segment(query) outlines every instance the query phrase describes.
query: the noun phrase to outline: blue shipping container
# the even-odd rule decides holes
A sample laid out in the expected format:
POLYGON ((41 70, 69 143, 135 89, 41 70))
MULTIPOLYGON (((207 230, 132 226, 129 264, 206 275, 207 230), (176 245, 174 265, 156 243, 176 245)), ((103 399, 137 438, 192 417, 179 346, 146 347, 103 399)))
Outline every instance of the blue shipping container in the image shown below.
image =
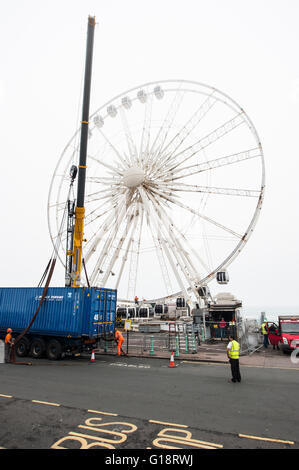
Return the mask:
MULTIPOLYGON (((30 334, 78 338, 83 337, 96 338, 108 333, 112 333, 114 329, 117 297, 117 290, 102 288, 83 288, 49 287, 45 299, 29 332, 30 334)), ((44 288, 0 288, 0 331, 5 331, 9 326, 15 332, 22 332, 29 324, 38 307, 44 288)))

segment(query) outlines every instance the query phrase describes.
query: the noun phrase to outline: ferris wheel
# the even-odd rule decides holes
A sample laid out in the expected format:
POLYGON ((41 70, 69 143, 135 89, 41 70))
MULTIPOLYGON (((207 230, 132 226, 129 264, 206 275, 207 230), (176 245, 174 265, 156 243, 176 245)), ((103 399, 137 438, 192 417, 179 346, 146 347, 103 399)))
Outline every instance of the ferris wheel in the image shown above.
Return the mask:
MULTIPOLYGON (((149 83, 133 88, 117 96, 96 110, 90 117, 87 161, 83 257, 87 272, 82 274, 81 285, 87 285, 87 277, 91 286, 118 288, 118 298, 131 301, 136 297, 159 300, 178 296, 197 297, 197 289, 215 278, 219 271, 224 271, 240 252, 248 240, 255 226, 262 206, 265 183, 264 161, 262 147, 256 129, 245 111, 232 99, 215 88, 200 83, 182 80, 170 80, 149 83)), ((48 200, 48 222, 51 239, 55 247, 61 228, 61 221, 70 186, 69 172, 72 165, 79 165, 79 128, 66 146, 57 164, 51 183, 48 200)), ((58 255, 63 265, 66 258, 66 222, 58 255)))

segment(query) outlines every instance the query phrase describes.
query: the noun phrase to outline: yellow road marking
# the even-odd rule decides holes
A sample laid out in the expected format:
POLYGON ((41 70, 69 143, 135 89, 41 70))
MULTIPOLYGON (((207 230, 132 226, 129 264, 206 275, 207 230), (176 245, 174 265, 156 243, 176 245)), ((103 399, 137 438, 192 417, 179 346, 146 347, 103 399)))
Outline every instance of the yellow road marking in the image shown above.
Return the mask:
POLYGON ((238 434, 239 437, 252 439, 273 442, 283 443, 292 445, 295 443, 292 441, 281 440, 279 439, 267 438, 255 436, 248 435, 238 434))
POLYGON ((0 397, 10 398, 14 398, 12 396, 8 395, 0 394, 0 397))
MULTIPOLYGON (((298 371, 299 369, 299 368, 292 367, 276 366, 253 365, 244 364, 240 363, 240 366, 250 368, 254 368, 271 369, 290 370, 298 371)), ((220 366, 227 365, 225 366, 231 365, 227 362, 223 362, 217 363, 213 362, 209 362, 203 361, 205 362, 193 361, 186 361, 182 360, 181 362, 184 363, 200 365, 211 365, 220 366)))
POLYGON ((113 413, 99 411, 93 410, 87 410, 88 412, 93 413, 106 415, 113 416, 118 416, 117 414, 113 413))
POLYGON ((153 420, 149 420, 149 422, 159 424, 170 426, 175 426, 184 428, 188 428, 188 426, 186 425, 176 424, 174 423, 164 422, 153 420))
POLYGON ((36 400, 32 400, 33 403, 43 404, 47 405, 60 407, 60 404, 48 402, 40 401, 36 400))

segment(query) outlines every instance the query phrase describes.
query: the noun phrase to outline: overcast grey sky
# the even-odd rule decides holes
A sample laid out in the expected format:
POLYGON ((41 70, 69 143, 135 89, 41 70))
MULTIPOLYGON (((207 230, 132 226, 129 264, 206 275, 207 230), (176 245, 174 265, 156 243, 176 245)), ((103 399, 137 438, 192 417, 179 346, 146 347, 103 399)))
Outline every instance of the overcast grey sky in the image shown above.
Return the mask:
MULTIPOLYGON (((50 182, 57 162, 65 146, 79 125, 81 114, 82 85, 85 56, 87 17, 94 14, 97 24, 95 38, 91 112, 116 95, 141 84, 155 80, 178 79, 193 80, 216 87, 237 101, 251 118, 261 138, 266 163, 266 194, 261 214, 254 232, 247 245, 229 268, 230 282, 228 286, 211 285, 212 293, 230 291, 247 305, 298 305, 298 183, 299 171, 298 157, 299 62, 298 57, 299 31, 299 0, 126 0, 79 1, 75 0, 12 0, 6 3, 2 0, 0 26, 1 73, 0 77, 1 163, 0 195, 1 199, 1 286, 36 286, 52 252, 47 223, 47 201, 50 182)), ((58 264, 52 285, 64 285, 64 269, 58 264)))

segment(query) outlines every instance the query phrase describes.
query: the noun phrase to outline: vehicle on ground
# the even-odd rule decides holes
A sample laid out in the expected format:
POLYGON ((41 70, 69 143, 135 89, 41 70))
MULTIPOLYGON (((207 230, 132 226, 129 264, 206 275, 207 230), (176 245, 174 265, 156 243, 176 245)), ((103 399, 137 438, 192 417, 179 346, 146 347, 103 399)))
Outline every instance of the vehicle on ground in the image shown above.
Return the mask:
POLYGON ((85 351, 89 352, 96 347, 100 339, 113 337, 115 325, 115 318, 117 291, 112 289, 98 288, 49 287, 35 319, 29 329, 28 328, 37 310, 42 298, 43 288, 32 288, 0 288, 0 340, 5 338, 7 328, 11 328, 13 337, 16 342, 15 349, 16 354, 20 357, 30 356, 34 358, 41 358, 45 356, 49 359, 56 360, 68 355, 77 355, 85 351), (28 329, 28 331, 18 340, 19 336, 28 329))
POLYGON ((274 322, 266 322, 269 330, 269 341, 273 346, 278 345, 281 350, 285 353, 291 352, 299 346, 299 316, 295 315, 296 316, 278 316, 278 324, 274 322))

